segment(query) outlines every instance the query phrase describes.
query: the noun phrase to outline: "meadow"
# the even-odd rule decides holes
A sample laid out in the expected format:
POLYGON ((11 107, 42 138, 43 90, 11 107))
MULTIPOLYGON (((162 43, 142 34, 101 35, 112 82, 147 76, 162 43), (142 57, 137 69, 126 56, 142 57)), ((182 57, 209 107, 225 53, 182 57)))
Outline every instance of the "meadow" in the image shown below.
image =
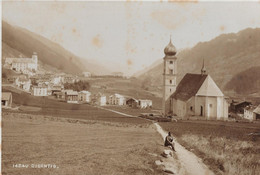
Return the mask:
POLYGON ((47 115, 37 115, 8 112, 3 112, 2 144, 2 175, 16 175, 23 174, 32 175, 39 174, 46 175, 50 174, 54 175, 89 174, 119 174, 130 174, 159 174, 166 175, 163 171, 156 166, 154 162, 159 159, 164 148, 161 142, 161 137, 150 124, 145 124, 123 123, 103 121, 91 120, 69 119, 60 117, 55 117, 47 115), (30 168, 31 164, 55 164, 58 168, 30 168), (15 164, 22 164, 29 165, 29 168, 16 168, 12 166, 15 164))
POLYGON ((36 115, 36 116, 41 115, 50 115, 55 117, 72 118, 92 120, 107 121, 113 122, 130 123, 141 123, 139 124, 150 122, 139 118, 127 118, 119 114, 104 110, 91 105, 85 104, 71 104, 46 97, 38 97, 32 96, 27 93, 18 91, 9 87, 3 87, 3 91, 12 92, 13 98, 13 105, 18 107, 22 110, 11 111, 14 113, 24 113, 36 115), (34 107, 39 110, 31 110, 27 107, 34 107))
POLYGON ((260 136, 255 134, 260 132, 260 123, 243 123, 215 121, 180 121, 167 123, 162 122, 160 124, 164 130, 172 132, 175 137, 176 137, 177 141, 187 148, 189 150, 195 153, 198 157, 202 158, 203 162, 213 171, 217 174, 226 174, 231 175, 244 174, 257 175, 260 171, 260 136))

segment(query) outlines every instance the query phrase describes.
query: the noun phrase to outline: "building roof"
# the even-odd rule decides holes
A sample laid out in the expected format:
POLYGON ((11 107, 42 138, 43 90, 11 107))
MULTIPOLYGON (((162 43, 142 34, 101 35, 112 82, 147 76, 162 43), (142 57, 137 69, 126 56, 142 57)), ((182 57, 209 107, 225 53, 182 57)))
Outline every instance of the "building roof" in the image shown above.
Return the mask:
POLYGON ((78 93, 90 94, 92 93, 88 91, 81 91, 78 93))
POLYGON ((124 98, 124 96, 120 94, 114 93, 116 94, 111 95, 110 97, 114 96, 118 98, 124 98))
POLYGON ((259 114, 260 114, 260 105, 258 105, 254 110, 253 112, 259 114))
POLYGON ((257 107, 255 106, 250 105, 248 106, 247 106, 244 108, 245 110, 253 112, 257 107))
POLYGON ((152 100, 144 99, 140 99, 137 101, 146 102, 152 102, 152 100))
POLYGON ((247 104, 253 104, 251 102, 238 99, 239 100, 232 100, 232 105, 236 105, 234 106, 246 103, 247 104))
POLYGON ((33 88, 45 88, 49 87, 45 84, 38 84, 37 86, 33 86, 33 88))
POLYGON ((78 95, 78 92, 76 91, 69 91, 65 93, 68 95, 78 95))
POLYGON ((9 100, 12 95, 12 93, 10 92, 2 92, 2 96, 1 99, 4 100, 9 100))
POLYGON ((13 63, 34 63, 34 61, 25 59, 20 59, 13 61, 13 63))
POLYGON ((181 100, 186 101, 192 97, 193 96, 195 96, 198 91, 207 77, 209 75, 193 74, 187 73, 183 78, 177 87, 175 92, 173 93, 171 97, 176 99, 180 99, 181 100))

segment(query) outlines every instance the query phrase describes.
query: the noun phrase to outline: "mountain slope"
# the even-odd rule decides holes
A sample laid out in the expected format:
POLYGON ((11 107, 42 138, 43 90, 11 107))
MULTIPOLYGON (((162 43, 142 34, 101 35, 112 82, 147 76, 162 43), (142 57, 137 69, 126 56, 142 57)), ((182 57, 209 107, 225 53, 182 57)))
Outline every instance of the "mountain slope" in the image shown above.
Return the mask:
MULTIPOLYGON (((181 51, 177 56, 178 72, 178 80, 179 82, 186 73, 200 73, 201 65, 204 58, 207 71, 213 78, 216 82, 219 87, 223 90, 229 91, 234 90, 236 85, 230 85, 224 88, 227 83, 231 81, 233 77, 241 72, 248 70, 254 66, 260 66, 260 28, 253 29, 249 28, 236 33, 228 34, 223 34, 208 42, 198 43, 195 47, 181 51)), ((160 64, 155 67, 150 69, 138 77, 139 79, 144 80, 148 78, 151 79, 151 85, 153 86, 157 85, 158 86, 162 86, 162 76, 163 66, 164 65, 160 64)), ((244 93, 248 94, 252 92, 246 89, 243 91, 236 92, 241 94, 244 93)), ((249 79, 255 82, 256 76, 252 75, 249 79)), ((260 91, 260 87, 254 86, 257 87, 260 91)))
POLYGON ((259 95, 260 93, 259 89, 260 85, 260 66, 256 66, 241 72, 233 76, 233 77, 225 86, 225 90, 231 90, 236 92, 240 94, 246 93, 247 94, 255 93, 259 95))
MULTIPOLYGON (((84 59, 80 58, 62 47, 56 43, 53 42, 41 36, 27 30, 19 27, 13 26, 2 20, 2 58, 7 57, 17 57, 20 55, 30 57, 34 51, 38 53, 38 57, 40 61, 44 64, 51 66, 65 72, 74 74, 78 74, 84 71, 89 71, 95 74, 100 72, 97 70, 103 70, 103 67, 97 64, 88 62, 84 59), (92 71, 88 70, 91 69, 92 71)), ((106 69, 102 72, 106 74, 106 69)))

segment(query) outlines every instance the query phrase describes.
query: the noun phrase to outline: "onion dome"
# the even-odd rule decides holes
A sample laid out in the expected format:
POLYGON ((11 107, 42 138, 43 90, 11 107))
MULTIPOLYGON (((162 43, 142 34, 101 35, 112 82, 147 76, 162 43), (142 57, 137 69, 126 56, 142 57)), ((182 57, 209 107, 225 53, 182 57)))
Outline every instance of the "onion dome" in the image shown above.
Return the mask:
POLYGON ((170 40, 169 44, 165 47, 164 51, 165 55, 172 56, 174 56, 176 53, 177 52, 175 46, 172 44, 171 39, 170 40))

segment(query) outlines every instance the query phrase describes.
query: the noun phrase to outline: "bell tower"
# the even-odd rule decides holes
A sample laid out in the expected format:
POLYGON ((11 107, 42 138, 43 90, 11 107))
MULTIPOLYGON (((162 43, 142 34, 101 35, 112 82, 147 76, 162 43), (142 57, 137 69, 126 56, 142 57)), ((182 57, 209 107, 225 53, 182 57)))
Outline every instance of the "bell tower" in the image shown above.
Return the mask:
POLYGON ((176 49, 174 45, 172 44, 171 37, 170 40, 169 44, 165 47, 164 51, 165 55, 164 59, 163 82, 163 94, 162 111, 163 115, 167 115, 170 111, 171 107, 170 106, 170 96, 176 91, 177 83, 177 64, 176 49))

